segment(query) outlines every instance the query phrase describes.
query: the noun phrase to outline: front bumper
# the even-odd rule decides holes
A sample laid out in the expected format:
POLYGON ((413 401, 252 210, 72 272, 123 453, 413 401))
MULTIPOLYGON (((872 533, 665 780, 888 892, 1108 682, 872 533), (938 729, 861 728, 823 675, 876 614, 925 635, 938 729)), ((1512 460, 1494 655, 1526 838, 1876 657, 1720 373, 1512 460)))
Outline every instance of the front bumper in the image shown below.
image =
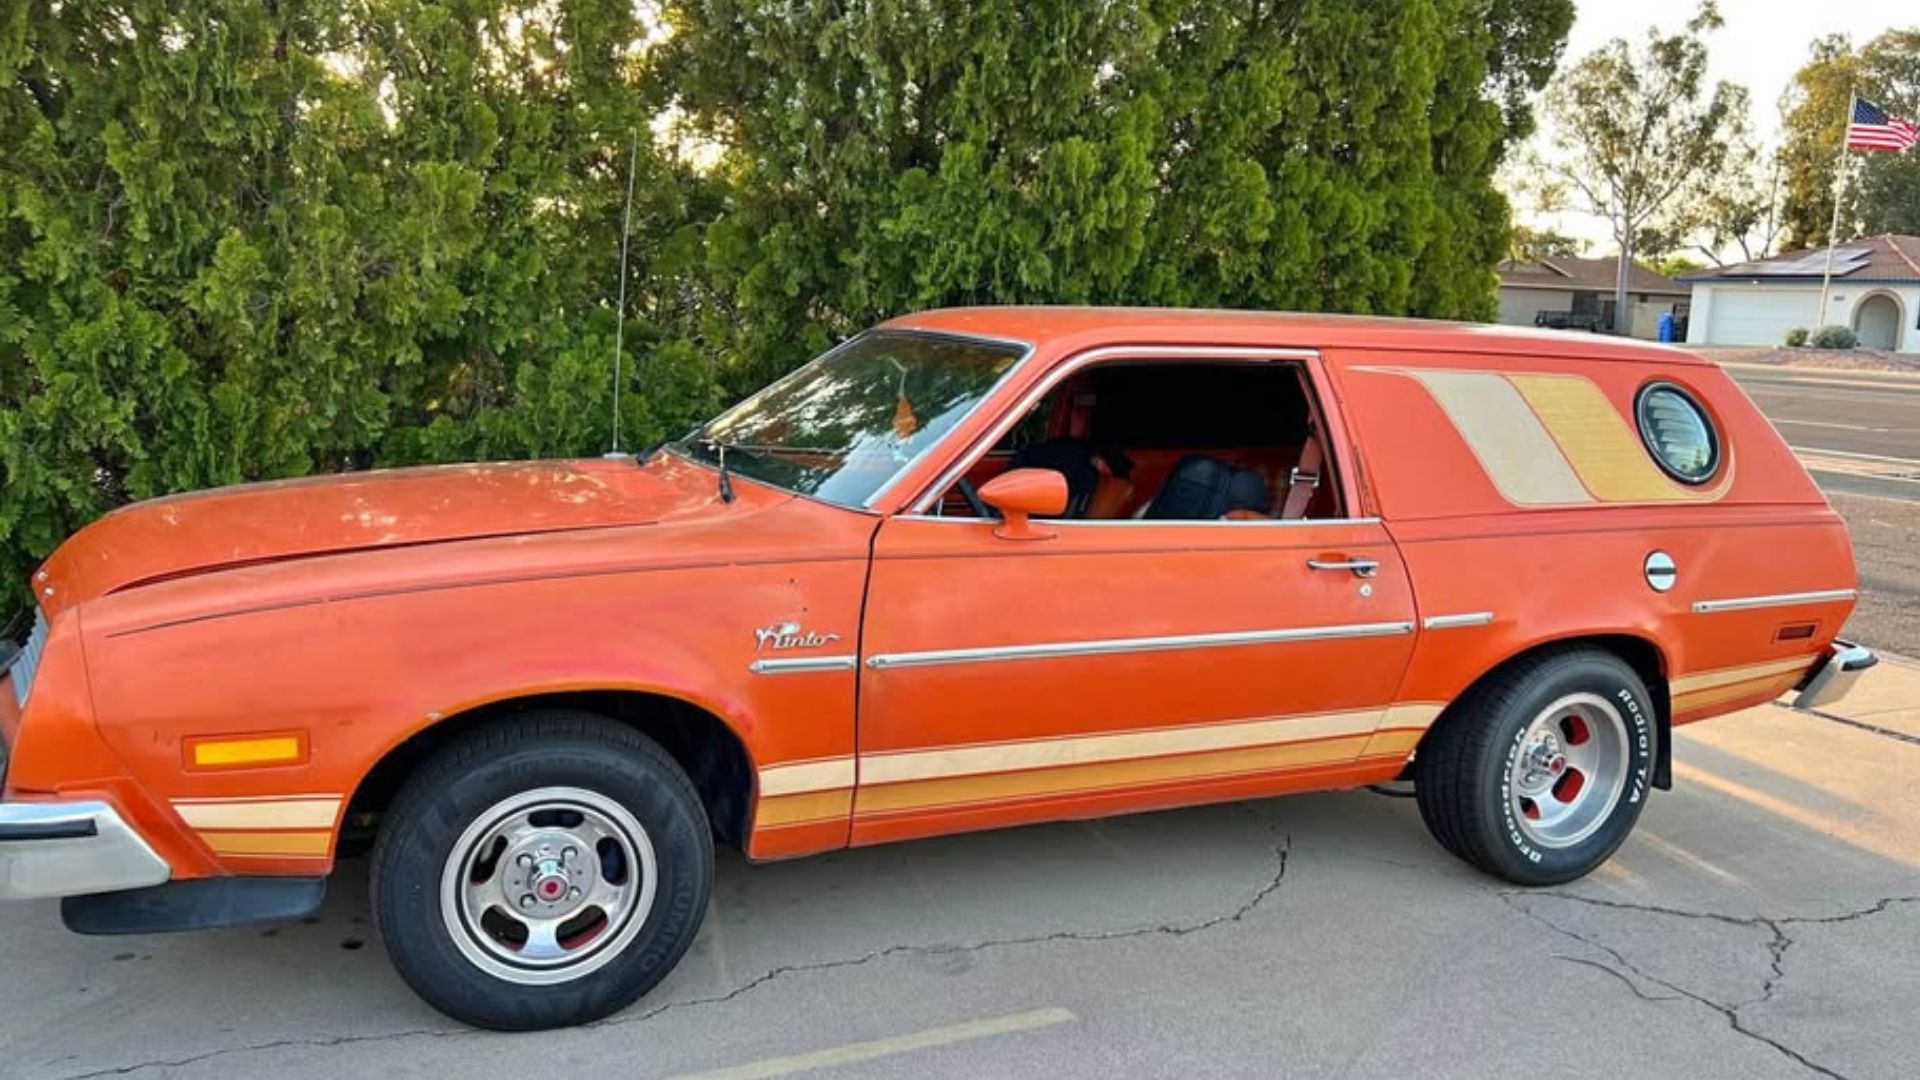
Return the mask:
POLYGON ((1850 643, 1836 640, 1830 647, 1827 657, 1798 687, 1792 707, 1802 709, 1818 709, 1837 702, 1846 696, 1860 675, 1878 662, 1877 656, 1869 649, 1850 643))
POLYGON ((166 882, 172 874, 169 866, 105 801, 32 802, 0 803, 0 899, 74 896, 145 887, 166 882))

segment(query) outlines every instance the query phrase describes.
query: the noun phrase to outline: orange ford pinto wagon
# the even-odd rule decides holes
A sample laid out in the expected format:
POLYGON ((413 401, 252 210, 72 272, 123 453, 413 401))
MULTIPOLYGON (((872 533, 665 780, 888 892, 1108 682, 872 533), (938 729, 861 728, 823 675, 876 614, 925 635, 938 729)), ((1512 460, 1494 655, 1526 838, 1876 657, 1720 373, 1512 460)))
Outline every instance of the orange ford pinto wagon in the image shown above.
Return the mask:
POLYGON ((1830 701, 1873 656, 1835 638, 1855 599, 1856 574, 1843 524, 1768 423, 1721 370, 1678 350, 1606 339, 1403 321, 1186 311, 972 308, 904 317, 852 339, 682 438, 635 458, 414 469, 264 484, 162 499, 116 511, 72 537, 32 579, 38 615, 0 694, 0 733, 8 752, 0 827, 0 895, 62 896, 64 921, 83 933, 149 932, 287 919, 314 911, 337 855, 371 845, 372 906, 387 950, 410 985, 448 1015, 489 1028, 535 1028, 583 1021, 623 1007, 655 985, 687 950, 708 904, 714 836, 759 861, 949 832, 1412 779, 1424 821, 1445 848, 1483 871, 1526 886, 1567 881, 1609 858, 1670 772, 1670 728, 1801 690, 1803 702, 1830 701))

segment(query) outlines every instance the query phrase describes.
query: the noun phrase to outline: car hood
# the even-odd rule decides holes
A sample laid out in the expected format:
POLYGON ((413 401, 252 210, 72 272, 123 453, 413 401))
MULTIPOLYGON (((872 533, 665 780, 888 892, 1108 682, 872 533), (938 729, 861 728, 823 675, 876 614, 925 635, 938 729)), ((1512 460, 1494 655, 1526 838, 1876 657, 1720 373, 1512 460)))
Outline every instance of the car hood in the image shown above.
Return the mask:
POLYGON ((630 457, 401 469, 245 485, 156 499, 119 509, 81 530, 57 551, 34 578, 35 592, 49 614, 87 599, 152 583, 228 568, 350 552, 483 538, 646 524, 713 511, 718 501, 711 477, 689 473, 692 467, 639 469, 630 457))

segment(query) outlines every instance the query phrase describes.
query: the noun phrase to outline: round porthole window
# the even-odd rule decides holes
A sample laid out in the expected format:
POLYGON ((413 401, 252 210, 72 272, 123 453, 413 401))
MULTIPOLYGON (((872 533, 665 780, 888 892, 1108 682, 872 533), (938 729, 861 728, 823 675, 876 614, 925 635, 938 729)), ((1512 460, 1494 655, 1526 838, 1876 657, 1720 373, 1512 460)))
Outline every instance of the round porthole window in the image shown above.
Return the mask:
POLYGON ((1698 403, 1682 389, 1669 383, 1655 383, 1643 388, 1638 397, 1636 411, 1640 434, 1651 455, 1664 471, 1677 480, 1690 484, 1702 484, 1714 475, 1720 464, 1720 444, 1711 421, 1698 403))

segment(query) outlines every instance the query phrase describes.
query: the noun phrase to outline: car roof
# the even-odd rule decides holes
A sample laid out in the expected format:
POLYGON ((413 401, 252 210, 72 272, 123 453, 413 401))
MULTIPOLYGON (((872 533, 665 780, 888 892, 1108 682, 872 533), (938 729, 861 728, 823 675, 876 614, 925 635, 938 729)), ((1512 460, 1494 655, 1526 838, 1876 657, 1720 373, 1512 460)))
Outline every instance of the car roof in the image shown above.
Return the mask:
POLYGON ((930 310, 889 320, 882 328, 939 332, 1006 339, 1045 349, 1071 351, 1108 344, 1254 345, 1316 349, 1352 347, 1437 352, 1499 353, 1584 360, 1613 360, 1704 365, 1704 360, 1671 346, 1595 334, 1446 321, 1263 311, 1116 307, 983 306, 930 310))

